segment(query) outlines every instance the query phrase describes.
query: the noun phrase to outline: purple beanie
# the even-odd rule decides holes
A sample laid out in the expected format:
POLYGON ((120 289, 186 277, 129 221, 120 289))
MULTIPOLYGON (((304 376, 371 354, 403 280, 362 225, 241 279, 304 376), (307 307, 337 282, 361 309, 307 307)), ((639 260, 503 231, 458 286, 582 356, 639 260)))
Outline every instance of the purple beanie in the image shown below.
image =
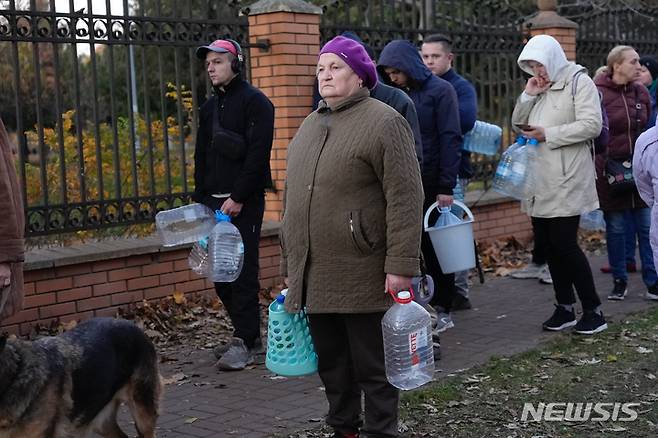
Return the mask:
POLYGON ((367 88, 372 89, 377 83, 377 75, 375 66, 373 62, 362 45, 352 39, 346 38, 342 36, 336 36, 322 47, 319 55, 326 53, 332 53, 338 56, 351 67, 352 70, 362 79, 364 84, 367 88))

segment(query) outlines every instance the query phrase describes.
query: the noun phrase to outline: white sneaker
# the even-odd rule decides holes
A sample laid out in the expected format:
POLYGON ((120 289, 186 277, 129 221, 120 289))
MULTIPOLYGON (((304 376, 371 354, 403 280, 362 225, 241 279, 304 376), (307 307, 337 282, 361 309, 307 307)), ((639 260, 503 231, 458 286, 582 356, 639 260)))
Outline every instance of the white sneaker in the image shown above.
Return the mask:
POLYGON ((540 272, 539 277, 539 282, 543 284, 553 284, 552 276, 551 275, 549 269, 547 265, 544 265, 544 266, 540 272))
POLYGON ((511 277, 517 279, 539 279, 542 269, 546 268, 546 264, 540 265, 534 263, 530 263, 525 267, 517 270, 511 273, 511 277))
POLYGON ((435 332, 440 333, 446 331, 446 330, 455 327, 451 317, 450 313, 439 313, 437 318, 437 322, 435 332))

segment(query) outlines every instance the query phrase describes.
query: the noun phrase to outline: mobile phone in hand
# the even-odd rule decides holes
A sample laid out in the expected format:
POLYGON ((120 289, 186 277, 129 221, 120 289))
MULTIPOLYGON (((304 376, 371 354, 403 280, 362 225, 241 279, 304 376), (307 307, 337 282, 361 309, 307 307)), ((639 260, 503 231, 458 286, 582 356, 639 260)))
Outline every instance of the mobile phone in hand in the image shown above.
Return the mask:
POLYGON ((533 129, 534 128, 530 125, 526 124, 515 124, 515 126, 519 129, 523 131, 528 131, 533 129))

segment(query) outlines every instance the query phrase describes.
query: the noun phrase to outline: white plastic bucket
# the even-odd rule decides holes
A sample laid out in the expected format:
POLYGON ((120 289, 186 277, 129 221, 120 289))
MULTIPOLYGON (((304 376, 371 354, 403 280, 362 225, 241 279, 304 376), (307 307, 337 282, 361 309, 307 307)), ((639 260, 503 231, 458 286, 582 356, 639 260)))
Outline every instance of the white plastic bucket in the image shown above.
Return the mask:
POLYGON ((430 206, 425 214, 424 221, 424 229, 428 233, 438 260, 444 273, 453 273, 473 268, 476 266, 473 232, 472 224, 474 220, 473 214, 467 206, 457 200, 452 202, 459 207, 468 215, 468 219, 464 219, 461 223, 439 227, 429 227, 429 217, 433 210, 438 207, 438 203, 436 202, 430 206))

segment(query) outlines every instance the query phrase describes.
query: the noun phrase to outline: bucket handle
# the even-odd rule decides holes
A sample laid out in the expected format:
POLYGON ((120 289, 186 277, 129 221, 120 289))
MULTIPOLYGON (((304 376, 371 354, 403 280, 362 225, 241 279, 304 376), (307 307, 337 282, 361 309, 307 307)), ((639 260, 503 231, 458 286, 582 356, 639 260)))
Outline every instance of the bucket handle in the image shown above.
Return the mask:
MULTIPOLYGON (((424 228, 426 231, 429 227, 429 216, 436 207, 438 210, 438 202, 434 202, 428 209, 424 217, 424 228)), ((453 200, 453 203, 462 209, 469 217, 471 222, 474 222, 474 217, 470 209, 463 203, 457 200, 453 200)))

